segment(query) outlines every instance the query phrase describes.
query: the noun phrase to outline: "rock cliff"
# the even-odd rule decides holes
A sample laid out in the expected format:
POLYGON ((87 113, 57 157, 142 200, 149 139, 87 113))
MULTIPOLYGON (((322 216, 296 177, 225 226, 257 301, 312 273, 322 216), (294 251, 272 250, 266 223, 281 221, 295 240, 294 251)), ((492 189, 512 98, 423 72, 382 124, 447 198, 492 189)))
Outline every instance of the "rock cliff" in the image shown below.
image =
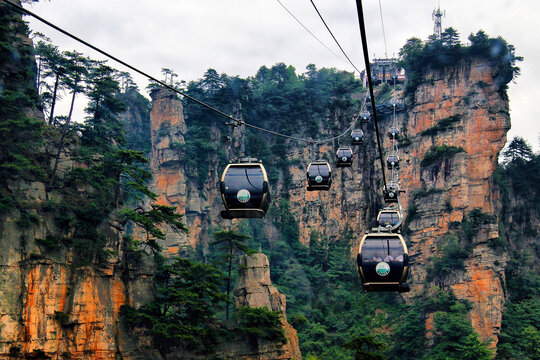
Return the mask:
MULTIPOLYGON (((397 121, 403 135, 400 142, 401 170, 401 185, 407 192, 403 196, 404 207, 408 209, 408 240, 412 257, 411 286, 413 290, 405 299, 424 293, 433 285, 452 288, 459 298, 470 300, 473 306, 470 316, 473 325, 483 339, 495 341, 501 322, 502 307, 504 300, 503 285, 506 254, 490 247, 490 241, 499 237, 497 223, 479 225, 477 231, 468 241, 469 252, 461 270, 441 278, 426 277, 434 258, 442 256, 442 250, 450 235, 455 234, 472 210, 480 209, 483 214, 497 216, 499 195, 492 179, 499 153, 504 145, 510 124, 507 98, 496 79, 497 68, 488 60, 477 58, 448 67, 443 71, 429 71, 416 91, 414 105, 405 106, 402 99, 397 109, 397 121), (443 149, 431 163, 423 161, 427 153, 435 151, 438 146, 443 149), (444 151, 456 147, 454 153, 444 151)), ((364 146, 358 147, 352 168, 334 169, 334 182, 329 192, 306 192, 305 169, 309 162, 319 158, 333 159, 339 145, 337 141, 321 145, 296 146, 292 141, 289 145, 286 156, 290 164, 287 171, 290 177, 286 186, 284 174, 271 191, 275 194, 287 193, 290 210, 299 227, 300 242, 309 245, 311 234, 318 233, 333 242, 348 228, 358 235, 372 227, 378 210, 382 207, 380 166, 377 158, 373 125, 364 125, 366 135, 364 146)), ((211 228, 227 225, 218 215, 221 204, 218 191, 219 169, 211 167, 208 178, 202 187, 186 180, 180 160, 182 151, 174 151, 169 134, 153 139, 153 166, 158 192, 167 195, 168 203, 185 210, 190 230, 189 243, 205 245, 205 233, 211 228), (174 158, 174 167, 158 164, 174 158), (188 195, 189 189, 199 189, 188 195)), ((185 123, 153 109, 152 135, 158 134, 160 127, 176 133, 184 133, 185 123)), ((328 115, 326 121, 336 128, 345 128, 350 119, 336 112, 328 115)), ((176 108, 181 102, 169 96, 157 101, 155 109, 176 108)), ((386 132, 391 122, 391 107, 380 108, 381 129, 386 132)), ((271 241, 279 234, 271 220, 266 219, 264 228, 271 241)), ((351 255, 357 251, 360 234, 354 240, 351 255)), ((384 149, 390 149, 390 141, 384 136, 384 149)), ((274 200, 275 205, 282 199, 279 194, 274 200)))
MULTIPOLYGON (((0 257, 1 279, 0 311, 2 320, 0 347, 0 358, 20 358, 60 359, 68 355, 73 359, 114 359, 121 353, 124 359, 137 359, 158 358, 153 350, 144 350, 149 347, 144 338, 138 339, 129 335, 122 325, 119 316, 120 305, 128 304, 136 305, 149 301, 152 297, 154 269, 151 263, 127 266, 123 253, 123 245, 118 231, 111 230, 107 246, 117 254, 104 263, 84 266, 74 263, 72 252, 63 250, 52 251, 39 243, 56 228, 50 216, 43 217, 35 224, 21 228, 20 223, 21 213, 15 210, 2 217, 0 229, 2 240, 2 249, 0 257)), ((33 204, 34 208, 41 213, 47 197, 44 184, 39 182, 27 183, 21 182, 11 188, 27 196, 24 200, 33 204)))
MULTIPOLYGON (((63 206, 65 193, 45 183, 42 176, 20 172, 2 178, 0 186, 1 198, 8 194, 13 198, 11 204, 2 202, 0 220, 0 359, 65 359, 116 359, 119 353, 125 359, 141 359, 158 358, 154 350, 148 348, 147 337, 136 338, 127 333, 120 321, 119 310, 121 305, 146 303, 152 298, 154 269, 151 263, 128 264, 118 223, 106 221, 97 225, 106 237, 107 261, 78 262, 74 247, 63 246, 60 234, 68 238, 73 232, 65 234, 58 229, 56 218, 69 215, 63 206)), ((2 32, 2 54, 0 62, 0 91, 3 107, 18 96, 17 105, 11 113, 1 112, 2 129, 7 123, 22 134, 17 146, 25 148, 24 138, 32 135, 28 131, 29 125, 44 128, 43 111, 37 105, 37 95, 35 87, 35 64, 26 30, 19 13, 10 13, 5 4, 0 4, 0 20, 4 29, 12 28, 13 32, 2 32), (14 126, 13 120, 19 120, 19 127, 14 126), (5 56, 5 51, 10 51, 10 56, 5 56), (6 36, 9 40, 6 49, 6 36)), ((40 143, 27 151, 26 165, 41 165, 41 174, 46 173, 45 154, 56 154, 55 141, 45 136, 51 128, 39 133, 40 143)), ((74 166, 73 161, 63 161, 58 170, 57 179, 62 178, 66 170, 74 166)), ((5 143, 2 143, 2 163, 4 159, 5 143)))
POLYGON ((287 341, 285 345, 259 339, 255 347, 247 338, 239 338, 236 342, 223 345, 221 350, 224 357, 228 359, 259 360, 273 359, 298 360, 302 358, 300 351, 296 330, 287 322, 286 311, 286 296, 279 293, 276 287, 272 285, 270 278, 269 264, 266 255, 259 253, 251 255, 242 255, 239 260, 239 275, 234 290, 234 304, 236 309, 242 306, 255 307, 265 307, 273 311, 278 311, 282 313, 282 323, 287 341))
MULTIPOLYGON (((462 224, 472 210, 479 209, 486 214, 497 216, 499 194, 494 184, 493 176, 498 156, 506 141, 506 134, 510 127, 508 100, 495 81, 497 69, 486 59, 473 59, 439 71, 429 72, 415 94, 415 104, 401 120, 401 126, 411 143, 403 149, 402 185, 408 190, 405 205, 409 210, 414 209, 415 214, 408 213, 411 245, 413 290, 408 297, 422 292, 434 282, 422 285, 432 257, 438 256, 453 227, 462 224), (443 155, 431 162, 423 161, 427 153, 436 146, 455 147, 462 150, 453 155, 443 155)), ((490 247, 490 242, 499 237, 497 224, 494 220, 492 224, 482 224, 470 240, 471 249, 463 269, 435 281, 439 286, 452 288, 458 297, 469 300, 473 306, 470 316, 473 325, 483 339, 496 341, 502 318, 504 271, 506 255, 490 247)))
POLYGON ((178 254, 181 246, 190 245, 194 247, 203 239, 208 240, 208 230, 218 217, 219 210, 215 205, 221 200, 215 190, 215 182, 207 182, 201 190, 198 184, 188 183, 184 161, 185 153, 183 149, 187 128, 184 116, 182 103, 175 93, 166 89, 159 89, 151 93, 153 104, 150 116, 150 126, 152 143, 150 157, 150 168, 153 175, 153 181, 152 190, 158 194, 157 203, 176 207, 180 214, 186 214, 186 220, 190 231, 187 235, 168 232, 167 241, 164 245, 164 251, 171 256, 178 254))

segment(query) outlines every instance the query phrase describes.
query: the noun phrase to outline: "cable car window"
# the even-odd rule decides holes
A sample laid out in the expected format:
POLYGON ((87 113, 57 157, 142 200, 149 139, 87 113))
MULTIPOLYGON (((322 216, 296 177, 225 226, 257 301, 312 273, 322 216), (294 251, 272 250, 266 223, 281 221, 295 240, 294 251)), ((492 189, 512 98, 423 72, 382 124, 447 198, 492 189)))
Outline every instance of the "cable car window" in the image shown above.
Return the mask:
POLYGON ((390 224, 391 224, 392 220, 392 214, 390 213, 381 213, 379 216, 379 223, 383 225, 390 224))
POLYGON ((396 211, 381 211, 378 217, 378 223, 383 226, 389 225, 394 226, 398 224, 400 220, 400 216, 398 212, 396 211))
POLYGON ((345 156, 346 157, 350 157, 352 155, 352 151, 349 149, 339 149, 338 154, 339 157, 345 156))
POLYGON ((368 262, 393 261, 403 261, 404 250, 400 240, 398 238, 384 237, 374 239, 366 239, 364 242, 361 250, 363 261, 368 262))
POLYGON ((312 165, 309 172, 311 177, 312 176, 314 177, 318 175, 319 175, 325 178, 329 176, 329 169, 327 165, 312 165))
POLYGON ((381 239, 371 240, 366 240, 362 247, 363 261, 368 262, 380 262, 385 258, 388 253, 388 249, 386 245, 386 241, 382 238, 381 239))
POLYGON ((389 255, 393 258, 390 260, 399 261, 403 261, 403 257, 404 251, 401 241, 398 239, 390 239, 389 241, 388 239, 389 251, 389 255))
POLYGON ((230 167, 227 172, 224 181, 227 186, 226 190, 232 190, 236 189, 249 187, 248 190, 254 189, 259 190, 263 188, 264 178, 263 172, 260 167, 230 167))

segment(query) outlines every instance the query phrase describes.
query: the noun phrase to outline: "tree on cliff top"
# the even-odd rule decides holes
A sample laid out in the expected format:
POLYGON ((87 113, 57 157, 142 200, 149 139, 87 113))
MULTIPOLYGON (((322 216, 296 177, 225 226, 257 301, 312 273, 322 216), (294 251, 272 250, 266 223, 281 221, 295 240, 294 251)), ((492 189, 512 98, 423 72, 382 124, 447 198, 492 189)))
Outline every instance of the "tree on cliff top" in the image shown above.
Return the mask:
POLYGON ((281 318, 281 313, 278 311, 273 311, 265 307, 254 307, 245 306, 238 308, 235 316, 238 321, 238 329, 246 334, 253 347, 257 347, 259 339, 285 344, 287 341, 281 318))
POLYGON ((458 32, 452 28, 448 28, 441 34, 441 38, 431 35, 426 42, 416 38, 409 39, 399 52, 400 58, 399 66, 403 67, 407 73, 407 80, 405 94, 410 101, 414 101, 414 93, 422 81, 423 74, 429 69, 434 70, 441 70, 448 66, 453 65, 464 59, 475 57, 482 57, 491 61, 497 69, 495 77, 495 82, 502 95, 507 88, 507 84, 519 75, 521 69, 515 64, 524 58, 515 55, 515 49, 513 45, 509 44, 501 37, 491 38, 482 30, 469 36, 471 46, 465 47, 460 44, 458 32))

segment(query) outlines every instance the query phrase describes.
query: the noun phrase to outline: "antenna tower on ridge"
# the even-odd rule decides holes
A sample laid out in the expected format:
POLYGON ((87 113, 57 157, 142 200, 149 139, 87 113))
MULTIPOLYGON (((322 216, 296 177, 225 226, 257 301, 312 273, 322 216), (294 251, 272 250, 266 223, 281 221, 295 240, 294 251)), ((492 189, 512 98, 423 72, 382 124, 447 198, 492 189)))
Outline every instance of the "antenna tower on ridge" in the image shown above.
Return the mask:
POLYGON ((439 38, 441 38, 442 28, 442 17, 445 16, 446 11, 442 12, 441 12, 440 8, 440 4, 439 2, 438 7, 438 8, 434 10, 432 14, 432 18, 435 24, 434 25, 434 34, 439 38))

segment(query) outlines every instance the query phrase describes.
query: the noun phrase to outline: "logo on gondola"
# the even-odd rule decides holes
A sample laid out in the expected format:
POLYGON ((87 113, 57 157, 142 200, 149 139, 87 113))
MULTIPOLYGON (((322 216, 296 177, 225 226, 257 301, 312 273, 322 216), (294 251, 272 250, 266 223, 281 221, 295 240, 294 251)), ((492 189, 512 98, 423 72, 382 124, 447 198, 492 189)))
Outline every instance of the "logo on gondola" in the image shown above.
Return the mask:
POLYGON ((315 177, 315 182, 320 183, 324 180, 323 179, 322 176, 318 175, 315 177))
POLYGON ((376 273, 381 276, 385 276, 389 274, 390 270, 390 265, 385 262, 379 262, 376 266, 376 273))
POLYGON ((347 161, 347 157, 343 156, 345 157, 342 157, 342 161, 344 162, 347 161))
POLYGON ((355 141, 359 141, 361 139, 359 137, 355 137, 355 141))
POLYGON ((251 196, 250 192, 249 191, 245 189, 242 189, 238 191, 237 196, 238 201, 239 201, 242 203, 246 203, 250 200, 251 196))

